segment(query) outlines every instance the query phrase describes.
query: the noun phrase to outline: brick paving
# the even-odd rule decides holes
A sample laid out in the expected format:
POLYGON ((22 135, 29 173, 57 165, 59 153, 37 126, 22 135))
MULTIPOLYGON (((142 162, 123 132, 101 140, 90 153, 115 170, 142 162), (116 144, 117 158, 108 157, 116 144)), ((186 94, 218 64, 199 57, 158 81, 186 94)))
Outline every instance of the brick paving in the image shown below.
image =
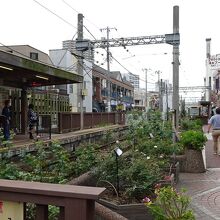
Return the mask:
MULTIPOLYGON (((207 135, 208 139, 205 149, 206 162, 207 168, 205 173, 180 173, 180 179, 177 185, 177 188, 183 188, 187 189, 187 193, 192 197, 191 207, 194 211, 197 220, 211 220, 220 219, 220 156, 216 155, 213 155, 212 140, 211 135, 205 134, 207 135)), ((204 132, 206 133, 207 129, 207 126, 204 126, 204 132)))

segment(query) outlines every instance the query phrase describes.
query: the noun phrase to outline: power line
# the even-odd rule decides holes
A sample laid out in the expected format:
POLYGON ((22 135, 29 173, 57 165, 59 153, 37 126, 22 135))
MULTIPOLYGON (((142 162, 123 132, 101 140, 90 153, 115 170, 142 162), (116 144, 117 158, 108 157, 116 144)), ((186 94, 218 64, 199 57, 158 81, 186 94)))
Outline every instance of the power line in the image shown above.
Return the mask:
POLYGON ((61 1, 64 3, 74 11, 79 14, 81 12, 79 12, 75 9, 69 4, 64 0, 61 1))
MULTIPOLYGON (((65 56, 68 50, 66 50, 64 54, 61 58, 57 65, 59 65, 61 63, 65 56)), ((73 40, 76 35, 78 32, 78 31, 73 35, 72 40, 73 40)))
POLYGON ((72 27, 76 29, 78 28, 76 27, 66 20, 51 10, 36 0, 33 0, 33 1, 48 11, 63 21, 72 27))
MULTIPOLYGON (((63 2, 64 3, 74 11, 79 14, 81 12, 78 11, 74 8, 68 3, 64 0, 62 0, 63 2)), ((100 28, 96 25, 90 20, 86 18, 84 19, 86 20, 94 26, 99 30, 100 28)))

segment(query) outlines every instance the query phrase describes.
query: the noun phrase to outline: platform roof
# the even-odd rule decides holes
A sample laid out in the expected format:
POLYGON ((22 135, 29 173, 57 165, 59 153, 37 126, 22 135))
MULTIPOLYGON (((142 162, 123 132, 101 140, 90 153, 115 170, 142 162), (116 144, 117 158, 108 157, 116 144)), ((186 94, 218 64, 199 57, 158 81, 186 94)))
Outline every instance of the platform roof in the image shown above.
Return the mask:
POLYGON ((79 83, 83 81, 83 76, 79 75, 79 74, 63 70, 44 63, 40 62, 27 58, 17 56, 11 53, 0 50, 0 86, 6 86, 18 88, 38 87, 41 86, 57 85, 79 83))

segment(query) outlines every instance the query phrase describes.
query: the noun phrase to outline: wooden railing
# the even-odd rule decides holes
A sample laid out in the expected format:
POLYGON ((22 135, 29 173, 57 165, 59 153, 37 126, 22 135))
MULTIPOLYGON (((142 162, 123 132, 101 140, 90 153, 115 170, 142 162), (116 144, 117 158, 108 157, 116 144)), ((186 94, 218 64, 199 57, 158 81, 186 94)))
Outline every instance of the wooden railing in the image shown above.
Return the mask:
MULTIPOLYGON (((96 126, 101 126, 109 124, 125 124, 125 113, 123 112, 109 112, 111 113, 103 112, 95 113, 82 113, 84 114, 83 119, 84 117, 84 124, 83 129, 98 127, 96 126)), ((69 132, 71 131, 80 130, 81 126, 80 125, 80 113, 64 112, 60 112, 58 115, 58 123, 59 133, 69 132)))
MULTIPOLYGON (((48 220, 48 205, 52 205, 60 207, 59 220, 94 220, 95 212, 95 202, 99 197, 99 196, 106 188, 94 187, 87 187, 68 185, 53 184, 34 182, 17 181, 7 180, 0 180, 0 197, 1 201, 6 201, 26 203, 32 203, 36 204, 36 213, 35 220, 48 220)), ((26 212, 24 212, 24 219, 26 218, 25 215, 26 212)), ((4 210, 4 203, 3 208, 4 210)))

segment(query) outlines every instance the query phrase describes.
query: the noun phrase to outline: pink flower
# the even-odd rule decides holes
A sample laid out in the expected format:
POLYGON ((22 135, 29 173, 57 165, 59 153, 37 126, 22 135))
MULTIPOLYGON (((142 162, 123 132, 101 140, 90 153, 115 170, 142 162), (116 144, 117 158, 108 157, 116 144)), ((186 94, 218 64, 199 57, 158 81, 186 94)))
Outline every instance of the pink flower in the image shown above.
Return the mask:
POLYGON ((172 179, 170 175, 166 175, 165 177, 164 175, 164 180, 170 181, 172 179))
POLYGON ((150 203, 151 202, 150 198, 146 197, 141 201, 144 203, 150 203))
POLYGON ((154 187, 156 188, 154 189, 158 189, 161 188, 161 183, 157 183, 154 187))

